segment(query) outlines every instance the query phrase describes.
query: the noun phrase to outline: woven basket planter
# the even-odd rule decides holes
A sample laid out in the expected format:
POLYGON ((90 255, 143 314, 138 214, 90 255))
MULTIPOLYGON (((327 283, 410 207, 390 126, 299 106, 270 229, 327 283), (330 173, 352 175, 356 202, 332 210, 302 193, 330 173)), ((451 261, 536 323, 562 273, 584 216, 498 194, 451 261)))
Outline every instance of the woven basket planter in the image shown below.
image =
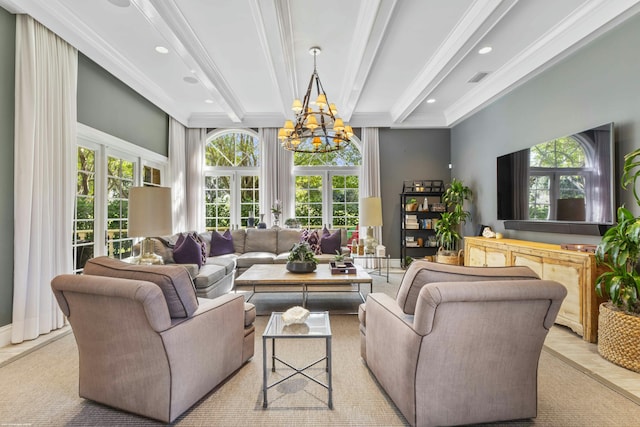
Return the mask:
POLYGON ((600 307, 598 322, 598 351, 601 356, 614 363, 625 368, 636 372, 640 372, 640 317, 626 314, 624 312, 613 309, 611 303, 602 303, 600 307))
POLYGON ((444 250, 441 246, 437 253, 436 258, 436 262, 445 264, 456 265, 463 265, 463 251, 461 250, 457 252, 444 250))

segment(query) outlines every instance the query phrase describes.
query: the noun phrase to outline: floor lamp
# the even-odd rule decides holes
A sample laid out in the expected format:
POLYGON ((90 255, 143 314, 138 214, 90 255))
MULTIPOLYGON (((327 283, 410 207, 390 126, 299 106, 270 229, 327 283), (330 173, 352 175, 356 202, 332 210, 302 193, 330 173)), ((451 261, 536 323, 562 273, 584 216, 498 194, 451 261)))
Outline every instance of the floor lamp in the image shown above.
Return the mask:
POLYGON ((163 264, 162 257, 154 253, 154 244, 150 237, 167 235, 171 234, 173 230, 172 219, 172 206, 171 189, 167 187, 132 187, 129 192, 128 221, 128 237, 143 237, 140 247, 140 254, 134 261, 139 264, 163 264))
POLYGON ((375 254, 376 247, 378 242, 376 240, 373 235, 373 227, 382 226, 383 224, 382 218, 381 197, 368 197, 361 199, 360 208, 360 226, 367 226, 367 232, 365 240, 365 254, 375 254))

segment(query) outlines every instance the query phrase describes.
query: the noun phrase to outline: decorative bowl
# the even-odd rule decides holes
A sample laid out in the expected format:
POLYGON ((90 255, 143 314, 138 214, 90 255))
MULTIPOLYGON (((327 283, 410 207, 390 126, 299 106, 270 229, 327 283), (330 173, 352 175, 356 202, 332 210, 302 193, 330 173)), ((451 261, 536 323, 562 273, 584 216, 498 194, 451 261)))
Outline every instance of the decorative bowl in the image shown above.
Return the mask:
POLYGON ((287 262, 286 266, 287 270, 293 273, 300 273, 298 274, 306 273, 310 273, 316 270, 316 262, 306 261, 304 262, 287 262))

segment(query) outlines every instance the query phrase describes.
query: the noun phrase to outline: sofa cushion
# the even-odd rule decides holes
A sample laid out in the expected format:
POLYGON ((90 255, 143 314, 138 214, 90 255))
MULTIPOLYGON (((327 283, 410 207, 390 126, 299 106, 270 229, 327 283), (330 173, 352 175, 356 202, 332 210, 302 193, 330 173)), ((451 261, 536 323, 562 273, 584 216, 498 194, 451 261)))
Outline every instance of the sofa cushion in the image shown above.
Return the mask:
POLYGON ((154 283, 159 286, 164 295, 171 318, 189 317, 198 309, 198 301, 193 283, 188 272, 184 267, 177 265, 135 265, 104 256, 90 259, 85 265, 83 274, 146 281, 154 283))
POLYGON ((276 257, 275 253, 265 252, 248 252, 238 256, 237 261, 237 266, 240 268, 246 268, 251 266, 255 264, 273 264, 276 257))
POLYGON ((237 229, 231 231, 231 234, 234 247, 234 252, 239 254, 245 252, 245 244, 246 234, 245 229, 237 229))
POLYGON ((185 264, 197 264, 200 268, 203 263, 201 249, 201 243, 197 241, 193 235, 189 234, 185 235, 181 234, 176 243, 173 250, 173 258, 176 263, 185 264))
POLYGON ((231 233, 230 230, 226 230, 222 235, 214 229, 211 233, 211 239, 209 255, 210 257, 234 253, 235 251, 231 233))
POLYGON ((325 254, 335 254, 341 252, 341 231, 337 230, 331 234, 326 228, 323 231, 323 235, 320 240, 321 252, 325 254))
POLYGON ((292 249, 293 245, 300 242, 301 234, 301 230, 289 229, 281 229, 278 233, 277 248, 276 253, 280 254, 288 252, 292 249))
POLYGON ((264 252, 275 253, 277 250, 277 238, 278 230, 272 229, 247 229, 246 232, 244 253, 255 252, 264 252))
POLYGON ((322 253, 320 246, 320 238, 319 234, 317 230, 309 230, 307 229, 302 231, 300 239, 300 242, 304 242, 308 243, 312 251, 317 255, 322 253))
POLYGON ((194 279, 194 284, 197 289, 204 289, 221 280, 225 277, 226 273, 225 267, 223 266, 212 264, 204 264, 200 269, 197 275, 194 279))
POLYGON ((207 260, 207 264, 212 264, 221 266, 225 268, 225 273, 228 274, 234 271, 236 267, 237 263, 237 254, 225 254, 227 255, 222 255, 214 257, 209 257, 207 260))

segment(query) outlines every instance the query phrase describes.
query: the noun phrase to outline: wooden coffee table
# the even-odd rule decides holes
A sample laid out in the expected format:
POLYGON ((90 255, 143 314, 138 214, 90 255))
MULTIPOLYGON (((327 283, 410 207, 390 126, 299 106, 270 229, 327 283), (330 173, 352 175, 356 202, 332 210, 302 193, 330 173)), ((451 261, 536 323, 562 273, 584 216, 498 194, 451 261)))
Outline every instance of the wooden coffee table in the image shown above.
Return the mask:
POLYGON ((357 292, 364 303, 364 297, 361 291, 361 285, 368 284, 372 292, 373 279, 362 267, 357 267, 355 274, 331 274, 330 264, 318 264, 315 272, 300 274, 292 273, 287 270, 285 264, 255 264, 235 279, 235 286, 252 286, 253 293, 248 300, 256 293, 261 292, 302 292, 302 306, 306 307, 307 296, 309 292, 357 292))

